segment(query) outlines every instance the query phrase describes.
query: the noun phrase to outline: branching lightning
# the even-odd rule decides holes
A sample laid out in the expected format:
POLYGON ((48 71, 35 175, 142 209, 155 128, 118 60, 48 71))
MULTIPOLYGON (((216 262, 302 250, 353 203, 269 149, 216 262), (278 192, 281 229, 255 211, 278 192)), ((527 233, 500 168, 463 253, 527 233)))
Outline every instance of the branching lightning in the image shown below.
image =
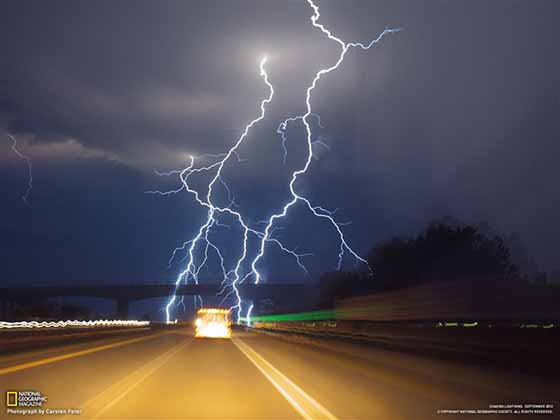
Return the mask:
POLYGON ((14 135, 8 134, 8 135, 12 141, 12 145, 11 148, 14 153, 19 157, 25 161, 27 166, 28 172, 28 180, 26 189, 24 193, 21 198, 28 205, 28 198, 31 192, 33 185, 32 166, 32 162, 30 158, 19 150, 17 146, 17 140, 14 135))
POLYGON ((319 7, 311 0, 306 0, 313 11, 311 23, 331 40, 339 44, 340 52, 334 64, 317 72, 305 94, 306 113, 288 118, 281 122, 276 131, 280 135, 283 153, 283 160, 285 164, 288 154, 286 131, 289 124, 304 123, 307 149, 305 163, 302 167, 292 172, 289 184, 290 198, 279 211, 260 223, 265 229, 255 229, 245 220, 223 175, 224 166, 233 158, 241 161, 238 151, 249 131, 265 117, 267 105, 272 101, 274 90, 265 67, 266 57, 260 61, 260 75, 268 89, 268 96, 261 101, 259 115, 247 124, 236 142, 226 153, 217 155, 204 155, 196 159, 191 155, 189 164, 185 169, 157 174, 162 175, 178 175, 182 184, 177 189, 169 191, 149 191, 148 193, 163 195, 174 194, 185 191, 193 195, 198 204, 207 210, 207 217, 195 236, 174 250, 170 263, 179 252, 186 252, 186 267, 178 276, 175 283, 175 292, 169 300, 165 308, 167 323, 171 318, 171 310, 176 303, 176 292, 181 283, 192 281, 198 285, 200 270, 207 264, 210 253, 214 253, 220 263, 223 302, 233 296, 236 303, 230 308, 236 311, 238 320, 244 318, 249 322, 253 305, 247 306, 246 316, 242 318, 243 304, 238 285, 246 281, 252 281, 255 285, 262 281, 262 276, 259 267, 264 256, 267 245, 273 245, 294 258, 298 266, 307 274, 303 259, 314 254, 308 253, 298 253, 297 249, 289 249, 275 236, 275 232, 281 228, 274 224, 287 217, 290 209, 297 203, 303 204, 313 216, 323 220, 331 227, 338 236, 339 246, 337 269, 341 269, 344 257, 347 253, 358 263, 364 264, 371 274, 371 269, 366 261, 348 244, 342 229, 347 223, 336 222, 334 215, 336 210, 331 211, 313 203, 296 190, 296 183, 308 170, 314 157, 314 146, 319 145, 329 148, 322 140, 314 140, 311 125, 311 118, 316 118, 319 126, 322 126, 320 116, 312 110, 312 93, 320 79, 325 75, 339 68, 350 48, 370 49, 386 35, 401 30, 387 28, 369 43, 345 42, 334 35, 318 21, 320 16, 319 7), (225 215, 233 216, 241 228, 243 237, 240 249, 240 254, 232 269, 227 270, 221 250, 212 240, 212 235, 217 228, 230 228, 218 220, 225 215), (215 173, 209 182, 207 192, 204 196, 191 186, 190 179, 194 173, 215 173), (258 245, 256 254, 249 262, 250 269, 245 274, 242 269, 249 259, 248 241, 250 237, 256 238, 258 245), (220 207, 215 201, 215 193, 220 187, 228 198, 228 204, 220 207), (196 252, 202 250, 202 257, 197 259, 196 252), (198 161, 209 162, 204 165, 197 165, 198 161))
MULTIPOLYGON (((189 166, 182 170, 157 174, 164 175, 178 174, 182 183, 178 189, 164 192, 156 191, 148 191, 148 193, 164 195, 174 194, 185 191, 193 195, 198 204, 207 209, 207 219, 199 229, 195 237, 174 250, 172 260, 179 250, 187 250, 187 262, 186 267, 178 276, 175 283, 175 292, 182 281, 187 282, 191 280, 198 285, 199 271, 207 262, 210 250, 214 252, 219 259, 222 273, 222 280, 223 292, 227 286, 231 286, 231 291, 224 296, 224 300, 234 293, 237 304, 231 308, 241 310, 241 298, 237 285, 240 280, 240 271, 248 252, 247 245, 250 234, 264 240, 264 233, 248 226, 243 219, 241 213, 233 209, 236 205, 235 200, 227 184, 222 176, 223 169, 228 160, 234 157, 239 160, 238 150, 240 146, 252 127, 264 118, 266 111, 266 107, 271 101, 274 94, 274 89, 268 78, 265 66, 267 60, 265 56, 260 63, 260 74, 269 90, 268 96, 260 102, 260 115, 248 123, 236 143, 227 153, 216 155, 205 155, 200 158, 213 160, 206 166, 195 167, 195 158, 191 155, 189 166), (242 253, 234 268, 228 271, 225 266, 222 252, 211 240, 210 235, 214 228, 228 226, 219 223, 218 216, 228 214, 237 219, 243 231, 242 253), (214 169, 215 173, 208 186, 208 191, 205 197, 201 197, 200 193, 192 187, 189 182, 192 175, 197 173, 213 171, 214 169), (214 187, 221 185, 227 193, 229 204, 223 207, 216 205, 213 200, 214 187), (196 247, 201 243, 204 248, 202 262, 197 264, 195 256, 196 247)), ((278 240, 269 236, 266 241, 278 245, 282 250, 295 257, 298 263, 302 268, 301 259, 308 254, 298 254, 294 251, 287 248, 278 240)), ((165 309, 167 322, 170 322, 170 311, 176 300, 176 292, 170 299, 165 309)))

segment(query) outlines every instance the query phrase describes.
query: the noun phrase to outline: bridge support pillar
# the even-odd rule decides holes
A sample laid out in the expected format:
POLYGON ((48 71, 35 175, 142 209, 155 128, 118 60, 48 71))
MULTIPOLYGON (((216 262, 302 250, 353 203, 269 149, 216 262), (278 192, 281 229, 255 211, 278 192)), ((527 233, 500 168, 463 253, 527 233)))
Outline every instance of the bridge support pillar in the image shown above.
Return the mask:
POLYGON ((129 311, 130 301, 127 299, 123 298, 119 298, 118 300, 117 298, 117 318, 121 320, 127 320, 129 316, 129 311))

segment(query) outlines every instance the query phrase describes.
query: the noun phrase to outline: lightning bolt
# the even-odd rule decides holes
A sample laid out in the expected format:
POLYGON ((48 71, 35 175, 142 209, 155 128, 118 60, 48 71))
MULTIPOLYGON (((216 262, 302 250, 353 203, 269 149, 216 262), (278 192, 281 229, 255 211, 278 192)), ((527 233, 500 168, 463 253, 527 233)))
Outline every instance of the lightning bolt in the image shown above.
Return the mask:
POLYGON ((320 79, 325 75, 339 68, 350 48, 370 49, 387 34, 397 32, 402 29, 386 29, 369 43, 345 42, 331 33, 328 29, 318 22, 320 15, 319 9, 312 0, 306 0, 313 11, 311 24, 340 46, 338 58, 331 66, 318 71, 305 92, 306 113, 288 118, 281 122, 276 131, 281 136, 284 164, 288 155, 286 132, 289 124, 301 122, 305 126, 307 151, 305 164, 300 168, 292 172, 289 188, 291 196, 278 212, 273 214, 260 224, 265 225, 264 229, 257 229, 251 226, 244 220, 229 186, 223 176, 223 169, 227 162, 234 158, 240 161, 239 148, 251 129, 265 118, 266 106, 271 102, 274 95, 274 89, 269 80, 265 66, 267 59, 263 58, 260 63, 260 75, 268 89, 268 95, 260 103, 260 114, 247 124, 236 142, 226 153, 217 155, 204 155, 196 159, 190 155, 190 163, 185 169, 168 172, 156 172, 162 176, 178 175, 182 184, 177 189, 168 191, 148 191, 147 193, 167 196, 185 191, 191 194, 200 206, 207 210, 207 216, 194 237, 174 250, 170 262, 174 259, 178 252, 186 252, 186 268, 179 273, 175 282, 175 291, 170 298, 165 308, 167 323, 171 318, 171 310, 176 303, 178 288, 182 282, 187 283, 191 280, 198 285, 200 269, 207 264, 211 251, 219 259, 222 278, 220 296, 230 289, 223 297, 222 303, 233 295, 236 303, 229 309, 236 311, 238 321, 243 318, 249 322, 253 304, 247 308, 246 317, 242 317, 242 299, 238 286, 249 279, 256 285, 263 279, 258 267, 264 256, 267 245, 273 245, 294 258, 298 266, 307 274, 303 259, 314 254, 308 253, 298 253, 296 249, 288 249, 274 234, 281 227, 275 226, 276 222, 287 217, 289 210, 297 203, 303 204, 313 216, 323 220, 332 227, 339 239, 339 249, 337 269, 341 269, 344 257, 347 253, 358 263, 365 264, 371 275, 372 271, 367 262, 347 243, 342 227, 348 223, 337 222, 334 217, 336 210, 331 211, 313 203, 301 194, 296 191, 295 184, 300 177, 306 174, 314 157, 313 148, 317 144, 329 147, 321 140, 313 140, 313 136, 310 118, 316 118, 320 127, 321 120, 318 114, 312 111, 312 93, 320 79), (231 226, 220 223, 220 217, 225 215, 233 216, 241 228, 243 237, 240 254, 233 268, 227 270, 221 249, 212 241, 212 235, 216 229, 231 226), (189 182, 193 174, 207 173, 214 172, 205 195, 193 188, 189 182), (250 269, 247 273, 242 273, 243 267, 248 259, 248 241, 251 236, 258 240, 258 251, 249 263, 250 269), (228 196, 228 204, 222 207, 215 202, 215 193, 219 188, 228 196), (202 258, 199 263, 196 254, 200 247, 202 258), (208 162, 203 165, 197 165, 197 161, 208 162))
MULTIPOLYGON (((286 162, 288 153, 287 144, 287 135, 286 131, 287 129, 288 123, 295 122, 303 119, 303 116, 294 117, 288 118, 282 122, 280 124, 277 129, 277 133, 280 135, 282 142, 281 141, 283 152, 283 163, 285 166, 286 162)), ((321 119, 319 115, 315 113, 310 113, 310 115, 316 117, 318 124, 320 128, 324 128, 321 123, 321 119)), ((318 143, 328 148, 330 147, 320 140, 317 140, 313 143, 318 143)))
POLYGON ((26 189, 24 193, 21 198, 28 205, 28 198, 31 192, 33 184, 32 167, 32 162, 30 158, 19 150, 17 146, 17 140, 14 135, 8 134, 8 135, 12 141, 11 149, 16 155, 25 161, 27 166, 28 172, 28 181, 26 189))
MULTIPOLYGON (((318 22, 320 15, 319 7, 311 0, 306 0, 314 12, 310 19, 313 26, 319 29, 331 40, 336 42, 340 47, 338 58, 334 64, 317 72, 311 84, 306 91, 306 114, 288 118, 279 125, 277 132, 281 135, 285 162, 287 154, 285 131, 289 122, 302 121, 306 129, 307 158, 303 167, 293 172, 289 186, 291 198, 278 213, 274 214, 268 219, 261 242, 260 250, 251 263, 252 269, 248 276, 254 276, 254 283, 258 284, 262 278, 257 267, 260 260, 264 257, 266 243, 269 238, 275 222, 286 217, 290 208, 299 202, 303 203, 315 217, 323 219, 334 228, 339 238, 339 251, 337 269, 340 270, 345 253, 347 252, 358 262, 366 265, 371 275, 372 270, 367 261, 358 255, 350 246, 346 240, 342 228, 342 224, 337 222, 334 218, 334 211, 330 211, 318 205, 314 205, 306 198, 295 190, 295 184, 300 176, 304 175, 310 166, 313 156, 313 147, 315 143, 312 138, 312 131, 309 118, 313 116, 319 116, 313 112, 311 103, 312 93, 321 77, 339 68, 350 48, 357 47, 366 50, 371 48, 387 34, 399 32, 401 28, 393 29, 387 28, 368 44, 356 42, 346 43, 318 22)), ((252 305, 247 312, 246 319, 249 324, 252 305)), ((321 124, 319 117, 319 126, 321 124)))
POLYGON ((275 244, 295 258, 302 268, 301 258, 309 254, 299 254, 287 248, 277 239, 270 237, 264 238, 264 233, 249 226, 244 220, 240 212, 233 210, 236 206, 235 199, 222 175, 224 167, 228 161, 233 158, 240 160, 238 150, 242 143, 249 133, 250 129, 265 117, 266 107, 271 101, 274 94, 274 89, 268 78, 265 66, 268 58, 264 57, 260 63, 260 75, 263 79, 269 91, 268 96, 260 102, 260 114, 246 125, 240 137, 227 153, 216 155, 202 155, 201 160, 210 159, 211 163, 201 166, 195 166, 196 158, 190 155, 190 163, 185 169, 165 173, 157 171, 157 174, 165 176, 177 174, 181 181, 181 186, 174 190, 162 192, 158 191, 146 191, 150 194, 169 195, 185 191, 193 195, 198 204, 207 209, 207 217, 205 221, 200 227, 195 237, 174 250, 171 259, 173 260, 178 251, 186 250, 187 256, 186 268, 179 274, 175 282, 175 292, 169 300, 165 308, 167 323, 171 320, 170 312, 176 301, 176 292, 182 282, 186 283, 191 280, 198 285, 200 269, 207 263, 210 250, 219 258, 222 274, 222 285, 224 289, 231 285, 231 291, 224 296, 224 300, 234 293, 237 304, 231 308, 241 310, 241 298, 237 285, 240 280, 240 272, 248 252, 247 247, 250 235, 275 244), (243 233, 242 252, 233 269, 228 271, 225 266, 222 252, 211 240, 210 236, 214 228, 227 226, 219 222, 219 217, 226 214, 234 217, 242 228, 243 233), (206 196, 202 196, 189 182, 192 175, 211 171, 216 171, 208 185, 206 196), (214 203, 214 193, 217 186, 222 187, 228 195, 229 205, 222 207, 214 203), (203 258, 201 262, 197 263, 195 254, 198 246, 203 246, 203 258))

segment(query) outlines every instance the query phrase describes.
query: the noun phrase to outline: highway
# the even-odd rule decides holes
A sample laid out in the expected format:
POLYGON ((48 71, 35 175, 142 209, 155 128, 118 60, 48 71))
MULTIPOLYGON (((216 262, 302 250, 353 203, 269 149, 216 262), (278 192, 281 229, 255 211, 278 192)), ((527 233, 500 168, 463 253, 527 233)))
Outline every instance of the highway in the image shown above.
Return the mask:
MULTIPOLYGON (((51 415, 46 418, 155 419, 274 419, 309 418, 371 419, 427 419, 448 417, 437 412, 443 409, 488 409, 490 404, 554 403, 558 398, 558 384, 519 373, 502 371, 349 343, 315 345, 252 331, 235 330, 233 339, 194 339, 190 329, 155 330, 143 335, 113 337, 78 344, 0 355, 0 380, 2 391, 39 391, 49 399, 43 408, 81 410, 79 415, 51 415)), ((511 418, 507 416, 485 415, 484 418, 511 418)), ((7 418, 23 418, 10 414, 7 418)), ((463 418, 458 415, 448 415, 452 418, 463 418)))

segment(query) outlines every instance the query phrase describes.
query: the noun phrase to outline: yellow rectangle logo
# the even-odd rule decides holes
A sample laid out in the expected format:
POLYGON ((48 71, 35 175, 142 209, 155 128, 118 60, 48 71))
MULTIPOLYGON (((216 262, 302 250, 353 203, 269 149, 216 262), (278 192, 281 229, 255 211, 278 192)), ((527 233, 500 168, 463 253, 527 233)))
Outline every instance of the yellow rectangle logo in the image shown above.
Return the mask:
POLYGON ((18 392, 16 391, 7 391, 6 394, 6 403, 7 407, 17 407, 18 405, 18 392))

